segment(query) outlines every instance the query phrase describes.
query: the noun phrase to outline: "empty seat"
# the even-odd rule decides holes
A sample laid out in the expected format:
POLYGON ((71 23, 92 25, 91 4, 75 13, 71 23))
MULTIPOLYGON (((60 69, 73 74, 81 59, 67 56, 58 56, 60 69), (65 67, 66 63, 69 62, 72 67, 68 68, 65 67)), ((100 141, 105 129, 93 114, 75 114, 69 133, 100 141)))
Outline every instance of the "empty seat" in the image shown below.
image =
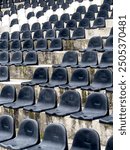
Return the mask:
POLYGON ((55 11, 59 8, 59 5, 58 4, 54 4, 52 7, 52 10, 55 11))
POLYGON ((105 52, 104 52, 101 58, 100 64, 98 65, 100 68, 111 67, 113 66, 113 51, 107 51, 105 52))
POLYGON ((15 109, 17 109, 21 108, 25 106, 33 105, 34 104, 35 96, 35 92, 33 88, 34 87, 28 86, 23 86, 20 90, 18 94, 18 96, 15 102, 9 103, 10 104, 5 104, 4 107, 15 109))
POLYGON ((9 63, 9 65, 14 65, 19 66, 17 65, 22 65, 23 59, 23 55, 21 51, 17 51, 19 52, 15 52, 13 53, 9 63))
POLYGON ((42 30, 44 31, 48 31, 46 30, 52 29, 52 26, 50 22, 48 21, 49 22, 44 22, 42 25, 42 30))
POLYGON ((70 15, 67 13, 65 13, 61 15, 60 20, 66 23, 70 20, 70 15))
POLYGON ((29 65, 38 65, 38 56, 36 52, 31 52, 31 51, 27 53, 25 57, 25 59, 23 63, 23 65, 26 65, 24 66, 29 65))
POLYGON ((64 28, 60 30, 59 33, 58 38, 65 39, 70 39, 70 32, 68 28, 64 28))
POLYGON ((91 82, 90 86, 81 88, 84 89, 99 90, 105 89, 111 87, 112 87, 113 83, 112 85, 113 81, 113 78, 112 71, 111 71, 108 69, 99 69, 99 71, 98 69, 94 75, 92 83, 91 82))
POLYGON ((21 28, 21 32, 30 31, 30 27, 28 23, 26 23, 22 25, 21 28))
POLYGON ((48 110, 45 112, 49 115, 64 116, 66 116, 72 114, 81 110, 81 99, 80 94, 76 91, 69 90, 64 93, 62 95, 60 99, 60 103, 58 107, 54 109, 48 110))
POLYGON ((76 11, 77 12, 79 12, 81 14, 85 14, 86 12, 86 7, 84 6, 79 6, 76 11))
POLYGON ((49 40, 54 39, 56 35, 55 34, 55 30, 51 29, 47 30, 46 33, 45 38, 49 40))
POLYGON ((20 40, 14 40, 16 41, 12 41, 10 51, 17 51, 21 50, 21 44, 20 40))
POLYGON ((102 17, 97 17, 94 22, 92 27, 93 28, 91 29, 102 28, 106 27, 105 19, 102 17))
POLYGON ((57 30, 60 30, 64 28, 64 22, 62 21, 59 21, 55 22, 54 28, 57 30))
POLYGON ((8 41, 0 41, 0 51, 8 51, 9 47, 8 41))
POLYGON ((76 20, 78 22, 80 22, 81 18, 81 14, 79 12, 75 12, 74 14, 73 12, 71 19, 76 20))
POLYGON ((31 40, 27 40, 23 42, 23 46, 22 51, 33 51, 34 47, 33 42, 33 40, 29 39, 31 40))
POLYGON ((92 129, 83 128, 79 130, 78 130, 75 135, 73 141, 72 145, 71 150, 98 150, 102 149, 100 147, 100 139, 99 135, 96 131, 92 129))
POLYGON ((1 116, 0 117, 0 142, 6 141, 7 140, 11 140, 9 139, 14 138, 15 134, 15 127, 14 120, 11 116, 7 115, 3 115, 1 116))
POLYGON ((55 87, 66 84, 68 81, 68 74, 66 69, 64 68, 62 68, 58 67, 60 68, 55 68, 53 72, 50 80, 48 84, 40 84, 40 86, 42 86, 55 87))
POLYGON ((62 5, 64 2, 64 0, 57 0, 57 4, 60 5, 62 5))
POLYGON ((32 39, 32 35, 30 31, 24 31, 22 35, 22 40, 27 40, 32 39))
POLYGON ((104 47, 104 50, 109 51, 113 50, 113 36, 109 36, 106 40, 104 47))
POLYGON ((95 13, 99 12, 98 11, 98 6, 95 4, 93 4, 89 6, 88 11, 93 11, 95 13))
POLYGON ((77 28, 76 28, 73 33, 72 36, 71 40, 72 39, 74 40, 79 39, 85 39, 85 29, 81 27, 77 28))
POLYGON ((62 8, 64 9, 62 10, 67 10, 65 9, 69 8, 69 4, 65 3, 63 3, 61 7, 62 8))
POLYGON ((86 18, 82 19, 79 23, 79 27, 86 29, 89 29, 90 27, 90 22, 88 18, 86 18))
POLYGON ((78 68, 77 70, 76 68, 72 74, 71 78, 68 84, 60 86, 62 88, 69 88, 73 89, 80 88, 86 86, 88 86, 90 81, 89 77, 89 73, 88 70, 87 70, 83 68, 78 68))
POLYGON ((74 19, 70 20, 69 20, 66 25, 66 29, 67 28, 71 30, 75 30, 73 29, 77 28, 77 24, 76 20, 72 20, 74 19))
POLYGON ((1 52, 0 53, 0 65, 8 65, 9 60, 9 56, 8 52, 3 52, 5 51, 1 52))
POLYGON ((29 106, 24 107, 25 110, 30 111, 36 112, 40 112, 51 109, 55 108, 57 104, 57 96, 55 90, 51 88, 44 88, 46 89, 41 89, 40 94, 39 92, 39 96, 37 102, 38 103, 33 104, 35 105, 29 106))
POLYGON ((43 33, 43 31, 42 30, 38 30, 36 31, 35 31, 33 36, 33 40, 41 39, 44 38, 43 33))
POLYGON ((61 39, 57 38, 53 39, 52 38, 50 45, 49 51, 59 51, 63 50, 63 44, 61 39))
POLYGON ((34 73, 31 81, 26 82, 22 82, 22 85, 32 85, 30 86, 36 85, 42 83, 47 83, 49 78, 48 72, 48 68, 47 68, 40 67, 36 69, 34 73))
POLYGON ((100 119, 99 122, 105 124, 113 125, 113 114, 106 116, 100 119))
POLYGON ((19 23, 18 20, 19 19, 13 19, 10 24, 10 28, 11 27, 14 25, 19 23))
POLYGON ((106 10, 100 10, 98 13, 97 17, 103 17, 104 19, 108 19, 109 18, 108 13, 108 11, 106 10))
POLYGON ((99 36, 95 36, 90 39, 89 40, 87 50, 91 50, 102 51, 103 45, 103 41, 101 37, 99 36))
POLYGON ((58 16, 55 14, 54 14, 50 16, 49 21, 49 22, 54 23, 58 21, 58 16))
POLYGON ((10 79, 10 77, 9 68, 6 66, 0 66, 0 82, 7 81, 11 80, 10 79))
POLYGON ((66 0, 66 3, 70 4, 73 3, 73 0, 66 0))
POLYGON ((43 12, 44 11, 39 11, 36 13, 36 17, 39 18, 44 15, 43 12))
POLYGON ((20 32, 16 31, 12 33, 11 36, 11 40, 20 40, 20 32))
POLYGON ((72 114, 71 117, 78 119, 85 120, 91 120, 98 119, 105 116, 109 114, 108 103, 108 101, 107 96, 101 93, 97 92, 93 93, 91 93, 87 98, 85 106, 83 110, 77 113, 72 114))
POLYGON ((86 12, 86 13, 84 17, 85 18, 89 19, 90 20, 95 20, 95 13, 93 11, 90 11, 86 12))
POLYGON ((35 120, 31 119, 24 119, 21 123, 19 127, 18 133, 16 137, 10 140, 0 143, 1 146, 5 148, 10 149, 17 150, 22 149, 35 145, 39 142, 40 135, 39 134, 39 128, 38 124, 35 120))
POLYGON ((75 67, 82 67, 80 68, 90 67, 97 66, 98 62, 98 59, 97 52, 93 51, 86 51, 86 52, 82 54, 81 60, 78 65, 74 66, 75 67))
POLYGON ((33 24, 31 28, 31 31, 34 32, 41 29, 41 26, 39 22, 37 22, 33 24))
POLYGON ((60 64, 52 65, 55 67, 72 67, 78 63, 78 54, 76 52, 72 51, 69 51, 65 53, 62 60, 62 63, 60 64))
POLYGON ((112 136, 108 139, 105 150, 113 150, 113 136, 112 136))
POLYGON ((47 40, 45 39, 40 39, 38 40, 37 40, 36 44, 35 51, 47 51, 47 40))
POLYGON ((29 12, 27 15, 27 16, 28 21, 31 17, 35 16, 34 12, 29 12))
POLYGON ((104 3, 109 3, 107 4, 113 5, 113 0, 104 0, 104 3))
POLYGON ((107 3, 103 3, 100 8, 100 10, 103 10, 110 11, 110 4, 107 3))
POLYGON ((60 124, 53 124, 55 123, 48 125, 45 130, 43 139, 40 144, 37 145, 29 148, 26 150, 37 150, 41 149, 42 150, 42 149, 49 150, 53 148, 53 150, 68 150, 67 134, 67 132, 64 126, 60 124))
POLYGON ((9 39, 9 32, 3 32, 1 35, 0 41, 8 41, 9 39))

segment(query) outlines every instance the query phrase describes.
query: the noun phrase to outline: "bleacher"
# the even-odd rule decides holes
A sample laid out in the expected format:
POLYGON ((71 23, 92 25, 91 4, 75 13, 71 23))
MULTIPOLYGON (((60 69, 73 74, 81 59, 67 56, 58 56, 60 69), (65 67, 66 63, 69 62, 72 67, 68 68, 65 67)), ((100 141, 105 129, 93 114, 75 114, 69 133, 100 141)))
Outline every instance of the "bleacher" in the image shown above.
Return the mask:
POLYGON ((87 150, 113 150, 113 63, 113 0, 2 0, 0 3, 0 92, 0 150, 10 149, 15 150, 40 150, 87 150))

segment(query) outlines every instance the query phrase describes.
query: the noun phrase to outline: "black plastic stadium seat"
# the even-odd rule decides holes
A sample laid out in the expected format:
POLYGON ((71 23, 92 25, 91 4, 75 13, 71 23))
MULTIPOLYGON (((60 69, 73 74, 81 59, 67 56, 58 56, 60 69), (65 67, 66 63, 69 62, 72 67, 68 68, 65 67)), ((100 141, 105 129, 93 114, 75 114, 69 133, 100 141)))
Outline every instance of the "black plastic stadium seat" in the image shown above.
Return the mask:
POLYGON ((65 53, 62 60, 62 63, 60 64, 52 65, 55 67, 74 67, 72 66, 77 65, 78 61, 78 54, 74 51, 69 51, 65 53))
POLYGON ((34 12, 29 12, 27 15, 27 16, 28 21, 31 17, 35 16, 34 12))
POLYGON ((1 52, 0 53, 0 65, 8 65, 9 60, 9 56, 8 52, 3 52, 5 51, 1 52))
POLYGON ((59 30, 63 29, 64 27, 64 22, 62 21, 57 21, 56 23, 55 21, 54 29, 59 30))
POLYGON ((63 49, 63 44, 61 39, 59 38, 54 38, 56 39, 52 39, 50 44, 49 51, 62 51, 63 49))
POLYGON ((66 84, 68 81, 68 73, 66 69, 64 68, 62 68, 58 67, 60 68, 55 68, 53 72, 50 80, 48 84, 40 84, 40 86, 43 86, 54 87, 66 84))
POLYGON ((62 5, 64 2, 64 0, 57 0, 57 4, 60 5, 62 5))
POLYGON ((55 30, 54 29, 50 29, 46 31, 46 33, 45 38, 49 40, 54 39, 56 37, 55 32, 55 30))
POLYGON ((110 4, 107 3, 103 3, 100 8, 100 10, 103 10, 110 11, 110 4))
POLYGON ((9 15, 10 17, 10 11, 9 10, 5 10, 4 15, 9 15))
POLYGON ((61 7, 62 8, 64 9, 62 10, 67 10, 65 9, 69 8, 69 4, 65 3, 63 3, 61 7))
POLYGON ((11 80, 10 79, 10 77, 9 68, 6 66, 0 66, 0 82, 7 81, 11 80))
POLYGON ((75 69, 74 72, 73 72, 69 83, 65 85, 59 86, 62 88, 68 88, 72 89, 84 87, 85 85, 85 87, 89 85, 90 79, 89 78, 89 74, 88 70, 87 70, 83 68, 77 68, 79 69, 75 69))
POLYGON ((34 48, 33 41, 34 40, 30 39, 23 42, 22 52, 23 51, 33 51, 34 48))
POLYGON ((54 0, 49 0, 47 1, 48 5, 48 6, 52 6, 56 3, 55 2, 54 0))
POLYGON ((36 52, 28 52, 25 57, 25 59, 23 63, 23 65, 26 65, 24 66, 29 65, 37 65, 38 63, 38 56, 36 52))
POLYGON ((5 85, 2 89, 1 91, 0 98, 0 105, 6 104, 9 103, 14 102, 16 98, 16 90, 14 86, 9 85, 5 85))
POLYGON ((112 67, 113 65, 113 51, 108 51, 104 52, 101 58, 100 64, 97 66, 101 68, 112 67))
POLYGON ((66 29, 67 28, 71 30, 73 30, 77 28, 77 24, 76 20, 72 20, 74 19, 70 20, 69 20, 66 25, 66 29))
POLYGON ((51 8, 47 5, 44 6, 42 11, 45 13, 46 11, 50 9, 51 8))
POLYGON ((39 11, 36 13, 36 17, 39 18, 44 15, 43 11, 39 11))
POLYGON ((31 28, 31 31, 34 32, 41 29, 41 26, 39 22, 37 22, 33 24, 31 28))
POLYGON ((32 85, 42 84, 43 82, 43 84, 48 82, 49 77, 48 72, 48 68, 47 68, 40 67, 36 69, 34 73, 31 81, 27 82, 22 82, 22 85, 27 85, 34 86, 32 85))
POLYGON ((66 0, 66 3, 71 4, 73 1, 74 0, 66 0))
POLYGON ((1 146, 8 149, 18 150, 26 148, 32 146, 37 145, 35 144, 39 143, 40 136, 39 133, 39 128, 38 124, 35 120, 31 119, 24 119, 21 123, 19 127, 19 129, 18 133, 16 137, 10 140, 0 143, 1 146))
POLYGON ((44 38, 43 33, 43 31, 42 30, 38 30, 36 31, 35 31, 33 36, 33 40, 36 40, 44 38))
POLYGON ((90 39, 89 40, 87 49, 84 50, 86 51, 87 50, 91 50, 102 51, 103 45, 103 41, 101 37, 99 36, 95 36, 90 39))
POLYGON ((1 35, 0 41, 8 41, 9 39, 9 32, 3 32, 1 35))
POLYGON ((97 17, 103 17, 104 19, 108 19, 109 18, 108 13, 108 11, 106 10, 100 10, 98 13, 97 17))
POLYGON ((14 121, 12 117, 8 115, 3 115, 1 116, 0 117, 0 142, 6 141, 7 140, 11 140, 9 139, 14 138, 15 134, 15 126, 14 121))
POLYGON ((95 20, 95 13, 93 11, 90 11, 86 12, 86 13, 84 17, 85 18, 89 19, 90 20, 95 20))
POLYGON ((48 51, 47 48, 48 50, 47 44, 47 40, 45 39, 41 39, 37 40, 36 44, 35 51, 48 51))
POLYGON ((61 15, 60 20, 66 23, 70 20, 70 15, 67 13, 65 13, 61 15))
POLYGON ((74 66, 75 67, 79 67, 83 68, 97 66, 98 62, 98 59, 97 52, 93 51, 86 51, 86 52, 82 54, 81 60, 78 65, 74 66))
POLYGON ((108 69, 99 69, 99 71, 98 69, 94 75, 94 77, 92 83, 91 82, 90 87, 84 87, 81 89, 85 89, 98 90, 106 89, 107 88, 112 87, 113 78, 112 71, 111 71, 108 69))
POLYGON ((26 31, 24 31, 22 35, 22 40, 27 40, 32 39, 32 35, 30 31, 28 30, 26 31))
POLYGON ((55 14, 54 14, 50 16, 49 21, 49 22, 54 23, 58 21, 58 16, 55 14))
POLYGON ((103 49, 106 51, 110 51, 113 50, 113 36, 109 36, 106 40, 105 44, 103 49))
POLYGON ((99 122, 105 124, 113 125, 113 114, 106 116, 100 119, 99 122))
POLYGON ((44 88, 46 89, 42 89, 39 94, 39 99, 38 97, 37 103, 33 104, 35 105, 24 107, 25 110, 30 111, 36 112, 40 112, 51 109, 55 108, 57 104, 57 96, 55 90, 52 88, 44 88))
POLYGON ((12 56, 8 65, 16 65, 17 66, 22 64, 23 60, 23 56, 21 51, 17 51, 19 52, 14 52, 12 55, 12 56))
POLYGON ((16 31, 12 33, 11 36, 11 40, 20 40, 20 32, 16 31))
POLYGON ((83 128, 79 130, 78 130, 75 135, 73 141, 72 145, 71 150, 99 150, 101 149, 100 146, 101 148, 100 143, 100 139, 99 135, 96 131, 92 129, 83 128))
POLYGON ((50 22, 48 21, 49 22, 44 22, 42 25, 42 30, 44 31, 48 31, 46 30, 52 29, 52 26, 50 22))
POLYGON ((28 86, 23 86, 20 90, 18 94, 18 96, 15 102, 9 103, 10 104, 5 104, 4 107, 16 109, 23 108, 21 107, 32 105, 34 104, 35 96, 35 92, 33 88, 34 87, 28 86))
POLYGON ((85 14, 86 12, 86 7, 84 6, 79 6, 76 11, 77 12, 79 12, 81 14, 85 14))
POLYGON ((88 9, 88 11, 93 11, 95 13, 99 12, 98 11, 98 6, 95 4, 91 5, 90 5, 88 9))
POLYGON ((81 27, 78 28, 77 28, 73 31, 72 38, 70 38, 74 40, 79 39, 85 39, 85 29, 81 27))
POLYGON ((66 130, 64 126, 60 124, 53 124, 55 123, 48 125, 45 130, 43 139, 40 144, 37 145, 29 148, 25 150, 50 150, 50 149, 57 150, 68 150, 67 134, 66 130))
POLYGON ((11 27, 14 25, 19 23, 18 20, 19 19, 13 19, 10 24, 10 28, 11 27))
POLYGON ((98 119, 105 116, 109 114, 108 103, 108 101, 107 96, 101 93, 97 92, 96 94, 96 92, 91 94, 87 97, 87 100, 85 106, 83 110, 77 113, 72 114, 71 117, 74 118, 84 120, 91 120, 98 119))
POLYGON ((49 115, 62 116, 66 116, 72 114, 76 112, 79 112, 81 109, 81 99, 80 94, 76 91, 69 90, 64 93, 62 95, 60 99, 60 103, 58 107, 57 108, 46 111, 47 114, 49 115))
POLYGON ((21 28, 21 32, 30 31, 30 27, 28 23, 26 23, 22 25, 21 28))
POLYGON ((113 136, 112 136, 108 139, 105 150, 113 150, 113 136))
POLYGON ((104 3, 109 3, 107 4, 113 5, 113 0, 104 0, 104 3))
POLYGON ((79 12, 75 12, 74 14, 73 12, 71 19, 76 20, 78 22, 80 22, 81 18, 81 14, 79 12))
POLYGON ((52 7, 52 10, 55 11, 59 8, 59 5, 58 4, 54 4, 52 7))
POLYGON ((90 22, 88 18, 86 18, 82 19, 79 23, 79 27, 81 27, 85 29, 89 29, 90 27, 90 22))
POLYGON ((16 41, 12 41, 10 51, 20 51, 21 49, 21 44, 20 40, 14 40, 16 41))
POLYGON ((101 28, 105 28, 106 27, 106 23, 104 18, 102 17, 97 17, 94 22, 92 28, 91 26, 92 29, 101 28))
POLYGON ((70 32, 68 28, 64 28, 60 30, 59 33, 58 38, 65 39, 70 39, 70 32))
POLYGON ((0 51, 8 51, 9 47, 9 45, 8 41, 0 41, 0 51))

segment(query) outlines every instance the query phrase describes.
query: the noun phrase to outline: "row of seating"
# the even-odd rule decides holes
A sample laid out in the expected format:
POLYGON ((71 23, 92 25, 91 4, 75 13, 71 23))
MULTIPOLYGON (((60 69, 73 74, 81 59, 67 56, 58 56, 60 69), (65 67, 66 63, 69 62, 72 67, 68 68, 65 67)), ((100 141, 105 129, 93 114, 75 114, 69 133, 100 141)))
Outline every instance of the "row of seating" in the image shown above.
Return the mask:
MULTIPOLYGON (((69 51, 65 53, 60 64, 54 64, 53 67, 66 67, 81 68, 85 68, 89 67, 96 68, 104 68, 113 67, 113 51, 108 51, 103 53, 101 57, 100 62, 99 60, 97 52, 93 51, 87 51, 82 54, 81 61, 78 61, 78 53, 75 51, 69 51)), ((16 66, 27 65, 27 54, 25 60, 23 63, 23 57, 22 52, 14 52, 10 57, 8 52, 0 52, 0 65, 4 66, 7 65, 14 65, 16 66)), ((36 60, 36 64, 38 63, 36 60)))
MULTIPOLYGON (((15 40, 11 42, 11 43, 7 41, 9 39, 5 38, 1 41, 0 42, 0 51, 38 51, 47 52, 58 51, 63 51, 63 40, 60 38, 55 38, 51 39, 50 44, 47 39, 39 39, 35 41, 31 40, 33 39, 24 40, 26 41, 15 40)), ((92 50, 101 52, 108 51, 113 51, 113 36, 109 36, 106 40, 106 41, 104 44, 102 38, 99 36, 95 36, 90 39, 89 38, 88 47, 80 51, 92 51, 92 50)), ((79 32, 75 32, 80 35, 79 32)), ((8 32, 3 32, 6 33, 8 32)), ((63 33, 64 35, 64 32, 63 33)))
MULTIPOLYGON (((68 150, 68 145, 67 132, 65 127, 61 124, 57 124, 53 123, 48 125, 45 129, 43 138, 41 142, 40 141, 40 137, 39 126, 37 122, 37 121, 28 118, 23 120, 19 126, 19 129, 17 135, 16 135, 14 119, 10 116, 6 115, 2 115, 1 117, 0 115, 0 146, 6 148, 14 150, 18 150, 22 149, 27 150, 51 150, 49 149, 58 150, 68 150)), ((75 133, 73 140, 73 142, 70 149, 73 150, 89 149, 92 150, 100 150, 101 148, 100 141, 100 137, 97 131, 92 129, 86 128, 82 128, 75 133)), ((113 150, 113 136, 111 136, 108 140, 106 144, 106 150, 113 150)))

